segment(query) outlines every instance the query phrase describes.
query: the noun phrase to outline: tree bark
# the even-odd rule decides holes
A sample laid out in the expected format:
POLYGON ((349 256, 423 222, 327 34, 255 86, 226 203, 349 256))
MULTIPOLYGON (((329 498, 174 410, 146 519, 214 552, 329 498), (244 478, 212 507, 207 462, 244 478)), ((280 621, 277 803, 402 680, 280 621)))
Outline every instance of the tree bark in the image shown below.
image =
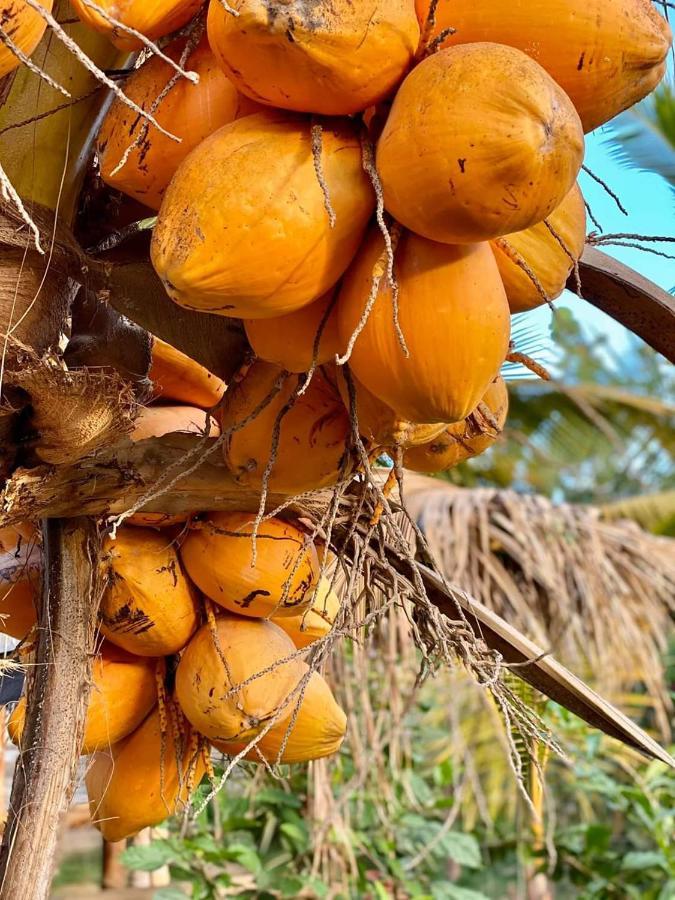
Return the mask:
POLYGON ((100 596, 96 563, 99 544, 94 521, 82 518, 67 520, 49 520, 43 526, 45 574, 38 618, 38 633, 35 665, 30 667, 27 682, 28 707, 22 745, 16 765, 6 826, 0 853, 0 900, 45 900, 49 896, 59 829, 74 791, 89 694, 96 621, 100 596))

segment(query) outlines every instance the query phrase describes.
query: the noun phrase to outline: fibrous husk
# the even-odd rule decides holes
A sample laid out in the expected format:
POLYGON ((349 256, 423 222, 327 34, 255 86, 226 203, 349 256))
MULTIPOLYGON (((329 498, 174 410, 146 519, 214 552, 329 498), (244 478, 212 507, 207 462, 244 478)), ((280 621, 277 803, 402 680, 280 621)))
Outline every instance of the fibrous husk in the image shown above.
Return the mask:
POLYGON ((185 809, 189 802, 191 789, 199 783, 206 771, 199 743, 188 728, 178 731, 176 718, 154 710, 136 730, 122 741, 114 745, 109 752, 97 753, 93 758, 85 778, 92 822, 107 841, 116 842, 132 836, 144 828, 158 824, 185 809))
MULTIPOLYGON (((156 660, 134 656, 109 644, 104 644, 101 652, 93 662, 92 683, 81 753, 86 755, 108 748, 124 738, 137 728, 157 702, 157 693, 155 675, 156 660)), ((26 709, 25 695, 14 709, 8 723, 9 734, 13 742, 20 748, 25 721, 26 709)))
POLYGON ((508 391, 504 380, 500 375, 488 389, 479 405, 466 419, 448 426, 433 440, 407 450, 403 458, 403 464, 414 471, 433 473, 446 471, 459 463, 482 453, 498 440, 503 430, 508 412, 508 391))
POLYGON ((0 553, 0 631, 22 641, 37 621, 36 606, 42 583, 42 551, 35 540, 22 541, 0 553))
POLYGON ((270 616, 293 616, 307 609, 311 604, 320 569, 318 555, 310 539, 290 522, 275 518, 265 519, 256 533, 256 556, 254 562, 252 539, 254 520, 250 513, 210 513, 206 518, 194 523, 180 547, 181 559, 190 578, 205 595, 230 612, 253 618, 266 618, 270 616))
POLYGON ((332 589, 331 582, 328 578, 321 576, 315 589, 312 593, 312 606, 299 615, 291 616, 272 617, 272 621, 285 631, 293 641, 298 650, 304 648, 328 634, 331 630, 340 608, 340 599, 336 591, 332 589))
POLYGON ((573 104, 543 68, 519 50, 496 44, 463 44, 431 55, 412 71, 398 91, 377 147, 377 168, 382 183, 385 206, 398 222, 428 239, 450 243, 467 243, 487 240, 530 227, 550 214, 562 201, 575 182, 583 160, 584 139, 582 126, 573 104))
POLYGON ((167 190, 151 243, 151 260, 170 297, 184 307, 228 317, 263 318, 284 315, 312 302, 333 287, 353 258, 376 202, 371 183, 363 169, 360 140, 356 126, 347 120, 333 120, 322 125, 320 154, 323 188, 317 176, 312 124, 300 115, 268 110, 224 126, 201 143, 182 164, 167 190))
POLYGON ((175 653, 182 649, 196 629, 200 620, 200 611, 197 594, 184 572, 177 554, 168 537, 148 529, 123 527, 118 530, 115 540, 108 538, 104 545, 101 565, 107 586, 102 597, 100 611, 102 633, 113 643, 132 653, 148 657, 157 657, 175 653))
MULTIPOLYGON (((220 68, 204 37, 183 61, 183 66, 199 76, 199 83, 193 83, 178 75, 170 65, 158 56, 153 56, 131 75, 124 85, 125 94, 143 109, 152 112, 156 120, 168 131, 181 139, 180 144, 150 126, 117 97, 106 116, 98 136, 98 153, 101 176, 106 183, 139 201, 151 209, 158 210, 169 182, 180 164, 201 141, 220 127, 240 117, 260 110, 259 106, 241 95, 220 68), (126 156, 131 145, 135 148, 126 156)), ((182 39, 170 44, 164 52, 178 64, 186 50, 186 40, 182 39)))
POLYGON ((54 465, 71 463, 105 446, 114 444, 131 431, 136 407, 132 389, 116 372, 84 370, 67 371, 55 357, 46 357, 37 361, 32 355, 17 353, 16 360, 24 359, 24 365, 5 374, 5 384, 24 390, 30 399, 31 411, 30 424, 34 432, 35 453, 43 461, 54 465))
MULTIPOLYGON (((544 67, 569 96, 577 109, 586 131, 595 129, 654 90, 665 74, 671 35, 667 21, 657 11, 657 5, 648 0, 522 0, 515 5, 496 0, 457 3, 452 0, 440 0, 437 7, 432 38, 451 26, 452 32, 446 35, 442 46, 489 41, 510 45, 524 51, 544 67)), ((425 22, 431 0, 415 0, 420 20, 425 22)))
MULTIPOLYGON (((261 756, 268 764, 283 763, 303 763, 333 755, 339 750, 347 731, 347 719, 345 713, 337 703, 327 681, 315 670, 309 677, 302 699, 298 701, 297 712, 292 720, 275 725, 247 752, 244 759, 261 763, 261 756)), ((231 756, 241 753, 248 744, 240 742, 236 743, 214 742, 216 748, 231 756)), ((303 663, 305 673, 309 671, 308 667, 303 663)))
POLYGON ((280 628, 268 621, 220 615, 213 624, 207 622, 194 636, 183 653, 176 674, 176 694, 183 712, 195 728, 211 740, 240 741, 256 737, 270 720, 285 721, 291 714, 293 707, 293 691, 300 685, 304 672, 301 660, 281 661, 297 652, 293 642, 280 628))
POLYGON ((291 375, 284 380, 283 370, 257 359, 240 382, 232 385, 224 397, 221 419, 222 432, 227 434, 224 449, 225 462, 242 486, 258 487, 263 484, 265 472, 272 458, 274 437, 277 430, 278 442, 268 480, 270 490, 291 495, 337 483, 344 465, 348 465, 347 446, 350 429, 349 418, 338 393, 320 371, 316 372, 305 392, 299 395, 303 384, 299 379, 303 376, 291 375), (271 400, 254 416, 255 411, 271 396, 271 400))
POLYGON ((209 40, 223 68, 243 93, 271 106, 330 115, 345 115, 359 112, 383 99, 393 90, 412 62, 419 39, 419 28, 412 3, 407 0, 314 0, 294 0, 270 5, 269 0, 232 0, 233 16, 219 1, 209 5, 208 28, 209 40))

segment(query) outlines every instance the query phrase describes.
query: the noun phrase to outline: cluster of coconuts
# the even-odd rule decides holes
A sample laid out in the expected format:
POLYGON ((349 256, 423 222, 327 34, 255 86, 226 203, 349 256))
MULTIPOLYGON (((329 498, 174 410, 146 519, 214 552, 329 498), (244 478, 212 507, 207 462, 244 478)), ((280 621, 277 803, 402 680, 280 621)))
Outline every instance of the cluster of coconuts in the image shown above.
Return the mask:
MULTIPOLYGON (((259 763, 302 763, 338 752, 346 731, 346 718, 322 675, 309 669, 300 651, 329 634, 341 605, 323 566, 325 550, 292 522, 270 518, 258 528, 256 562, 252 565, 253 516, 246 512, 217 512, 198 515, 133 514, 104 545, 101 560, 102 596, 99 618, 99 638, 81 753, 90 757, 86 778, 92 820, 109 841, 121 840, 181 810, 210 766, 211 749, 259 763)), ((138 442, 171 433, 204 432, 211 409, 226 388, 220 380, 166 344, 154 340, 151 371, 156 398, 139 416, 131 439, 138 442)), ((0 630, 21 641, 20 656, 29 661, 43 566, 39 537, 27 523, 0 531, 0 630)), ((8 721, 11 739, 21 746, 27 701, 22 696, 8 721)), ((219 426, 212 420, 209 425, 217 435, 219 426)))

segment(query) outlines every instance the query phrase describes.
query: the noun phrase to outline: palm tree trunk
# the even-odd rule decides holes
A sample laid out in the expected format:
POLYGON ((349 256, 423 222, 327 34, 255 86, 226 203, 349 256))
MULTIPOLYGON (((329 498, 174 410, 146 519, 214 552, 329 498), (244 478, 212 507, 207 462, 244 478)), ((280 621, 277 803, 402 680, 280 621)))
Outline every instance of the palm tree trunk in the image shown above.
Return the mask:
POLYGON ((36 660, 29 672, 27 691, 28 705, 22 747, 17 761, 6 826, 0 851, 0 900, 45 900, 49 895, 60 824, 75 790, 80 747, 83 737, 90 685, 96 621, 100 596, 97 581, 98 537, 94 520, 80 518, 69 520, 49 520, 43 526, 45 575, 39 612, 36 660))

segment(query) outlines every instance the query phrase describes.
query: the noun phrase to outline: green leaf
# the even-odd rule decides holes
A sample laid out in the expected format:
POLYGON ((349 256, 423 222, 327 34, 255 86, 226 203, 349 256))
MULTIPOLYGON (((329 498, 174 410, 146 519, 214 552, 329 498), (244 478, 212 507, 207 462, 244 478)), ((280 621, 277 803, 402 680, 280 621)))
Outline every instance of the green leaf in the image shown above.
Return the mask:
POLYGON ((373 882, 372 886, 375 890, 376 895, 379 900, 391 900, 391 895, 390 893, 381 882, 373 882))
POLYGON ((469 868, 478 869, 482 868, 482 862, 480 848, 477 840, 473 835, 450 831, 439 841, 438 847, 444 851, 447 856, 459 865, 469 868))
POLYGON ((121 856, 122 865, 132 870, 143 871, 154 871, 175 860, 178 855, 173 847, 167 841, 156 841, 147 846, 132 846, 125 849, 121 856))
POLYGON ((459 886, 449 882, 436 882, 431 885, 431 889, 433 900, 491 900, 486 895, 480 892, 465 888, 459 886))
POLYGON ((187 895, 182 891, 175 887, 165 887, 156 891, 153 895, 153 900, 186 900, 187 895))
POLYGON ((626 854, 622 861, 622 869, 627 870, 641 870, 655 867, 659 867, 668 870, 667 862, 659 851, 633 851, 626 854))
POLYGON ((227 847, 227 854, 229 858, 234 860, 253 874, 258 874, 262 868, 262 862, 258 853, 254 848, 244 844, 232 844, 227 847))
POLYGON ((307 849, 309 842, 309 837, 307 829, 304 824, 297 824, 289 822, 281 823, 280 830, 295 845, 296 849, 303 851, 307 849))

